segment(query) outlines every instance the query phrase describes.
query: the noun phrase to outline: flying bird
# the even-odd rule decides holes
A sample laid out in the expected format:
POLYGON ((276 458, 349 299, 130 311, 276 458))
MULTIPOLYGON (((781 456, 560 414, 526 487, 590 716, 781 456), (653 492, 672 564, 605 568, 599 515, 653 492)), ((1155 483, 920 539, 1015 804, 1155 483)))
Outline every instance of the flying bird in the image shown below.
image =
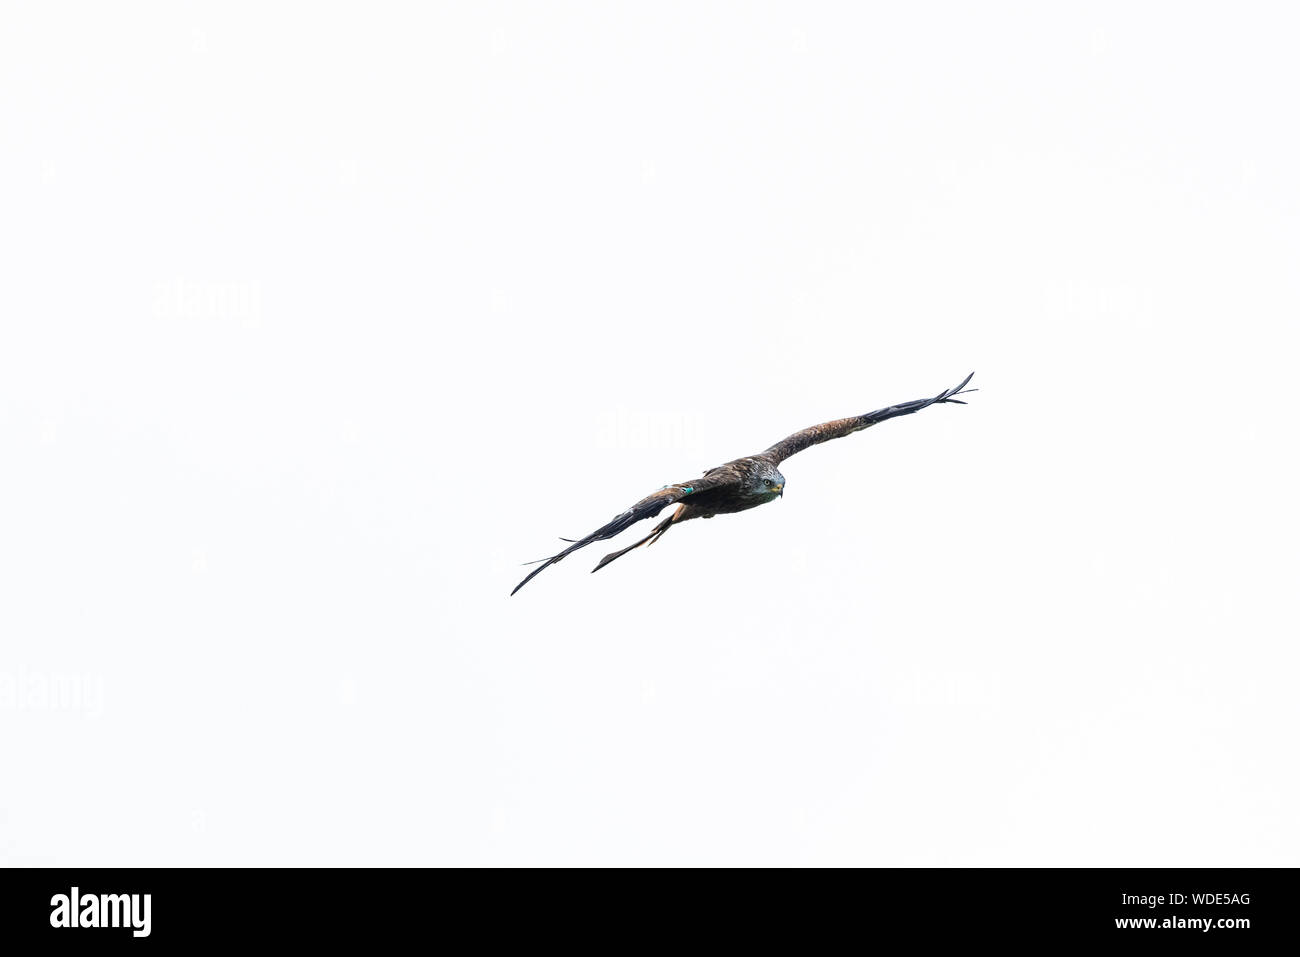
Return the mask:
POLYGON ((785 459, 812 446, 849 435, 894 417, 915 413, 934 404, 966 404, 955 396, 976 390, 966 388, 974 372, 957 386, 931 398, 902 403, 862 415, 834 420, 796 432, 757 454, 739 458, 709 470, 701 477, 667 486, 639 501, 600 528, 580 540, 562 539, 572 544, 557 554, 530 564, 540 564, 512 590, 511 596, 543 570, 575 551, 596 542, 610 539, 642 520, 654 518, 667 506, 680 503, 672 514, 653 528, 649 535, 627 547, 607 555, 592 569, 593 573, 630 551, 644 544, 652 544, 673 526, 692 519, 744 511, 781 498, 786 481, 778 467, 785 459))

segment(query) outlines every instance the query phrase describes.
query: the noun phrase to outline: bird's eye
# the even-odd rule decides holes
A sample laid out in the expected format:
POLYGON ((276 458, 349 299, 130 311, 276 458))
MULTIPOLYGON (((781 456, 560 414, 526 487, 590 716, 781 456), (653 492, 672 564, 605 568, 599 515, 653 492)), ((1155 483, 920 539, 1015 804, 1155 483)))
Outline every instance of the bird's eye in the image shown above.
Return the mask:
POLYGON ((772 480, 768 479, 764 479, 764 485, 767 487, 771 487, 773 484, 772 480))

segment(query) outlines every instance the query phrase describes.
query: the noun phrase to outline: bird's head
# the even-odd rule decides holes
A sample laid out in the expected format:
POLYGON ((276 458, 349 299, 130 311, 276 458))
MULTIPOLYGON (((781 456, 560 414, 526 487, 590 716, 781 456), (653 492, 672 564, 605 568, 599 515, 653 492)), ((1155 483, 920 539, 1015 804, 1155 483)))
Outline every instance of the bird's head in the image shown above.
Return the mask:
POLYGON ((762 497, 764 501, 770 501, 782 496, 785 483, 785 477, 772 465, 762 463, 759 468, 752 473, 747 491, 752 495, 762 497))

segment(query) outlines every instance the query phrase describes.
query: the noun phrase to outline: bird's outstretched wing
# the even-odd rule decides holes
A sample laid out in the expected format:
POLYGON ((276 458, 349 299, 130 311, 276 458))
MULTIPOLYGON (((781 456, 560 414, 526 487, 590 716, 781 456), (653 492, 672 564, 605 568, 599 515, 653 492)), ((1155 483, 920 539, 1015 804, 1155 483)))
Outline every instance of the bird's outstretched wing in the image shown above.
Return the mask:
POLYGON ((789 457, 814 445, 851 434, 893 417, 914 413, 931 405, 941 403, 966 404, 955 396, 972 391, 965 388, 975 373, 971 373, 961 384, 934 397, 904 403, 861 415, 831 421, 796 432, 765 450, 761 455, 776 464, 789 457))
POLYGON ((666 507, 701 491, 718 488, 738 481, 738 476, 730 470, 718 469, 713 473, 692 481, 668 486, 646 497, 615 517, 605 525, 583 538, 575 541, 567 548, 555 555, 545 559, 514 588, 512 595, 543 570, 575 551, 592 543, 612 538, 636 523, 656 516, 666 507))

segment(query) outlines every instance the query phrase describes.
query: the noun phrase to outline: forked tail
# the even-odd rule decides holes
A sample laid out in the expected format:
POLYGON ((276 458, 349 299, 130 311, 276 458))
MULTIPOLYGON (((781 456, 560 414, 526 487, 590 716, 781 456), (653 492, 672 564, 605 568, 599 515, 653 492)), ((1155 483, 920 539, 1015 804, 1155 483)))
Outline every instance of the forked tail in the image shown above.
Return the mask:
POLYGON ((652 544, 668 530, 679 518, 685 510, 686 506, 679 506, 670 516, 655 526, 651 533, 644 538, 627 547, 604 556, 592 570, 593 573, 627 553, 647 543, 652 544))

